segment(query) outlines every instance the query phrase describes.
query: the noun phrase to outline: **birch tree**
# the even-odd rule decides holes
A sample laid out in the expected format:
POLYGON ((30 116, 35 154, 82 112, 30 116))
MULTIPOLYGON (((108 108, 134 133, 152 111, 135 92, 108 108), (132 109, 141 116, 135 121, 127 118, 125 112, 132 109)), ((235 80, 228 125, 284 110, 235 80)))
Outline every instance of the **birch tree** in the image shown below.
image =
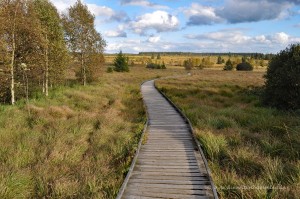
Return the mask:
MULTIPOLYGON (((38 61, 40 56, 40 49, 43 47, 44 43, 43 39, 41 37, 41 31, 38 20, 35 15, 30 8, 31 6, 31 1, 23 0, 0 0, 0 10, 1 26, 0 37, 2 48, 6 54, 6 60, 4 60, 4 64, 9 72, 10 96, 10 103, 14 104, 16 100, 17 90, 22 87, 21 84, 25 84, 22 79, 22 73, 21 64, 24 63, 28 66, 32 77, 38 76, 37 75, 35 72, 39 71, 38 65, 38 61)), ((34 78, 30 78, 33 85, 34 78)), ((22 95, 20 91, 18 95, 22 95)))
POLYGON ((5 50, 10 53, 9 57, 9 61, 10 83, 10 88, 11 104, 15 104, 15 76, 14 71, 15 65, 16 43, 16 38, 17 26, 19 25, 20 11, 21 6, 22 6, 20 1, 6 1, 2 0, 0 3, 0 8, 1 22, 1 40, 6 49, 5 50))
POLYGON ((68 54, 66 46, 64 39, 64 35, 60 17, 54 5, 47 0, 34 0, 33 5, 34 5, 34 9, 41 24, 42 32, 43 37, 45 41, 45 45, 43 49, 43 63, 42 61, 43 69, 43 79, 42 77, 43 83, 43 93, 48 97, 49 89, 49 85, 57 84, 64 79, 66 66, 68 59, 68 54))
POLYGON ((101 57, 106 44, 100 33, 96 31, 94 22, 95 18, 88 9, 86 5, 82 4, 80 0, 78 0, 75 4, 68 9, 68 13, 63 16, 63 21, 65 32, 65 37, 69 48, 73 52, 73 56, 77 57, 80 67, 79 77, 83 85, 86 85, 89 72, 95 65, 100 64, 99 61, 103 59, 91 59, 97 54, 101 57), (99 60, 94 63, 90 60, 99 60))

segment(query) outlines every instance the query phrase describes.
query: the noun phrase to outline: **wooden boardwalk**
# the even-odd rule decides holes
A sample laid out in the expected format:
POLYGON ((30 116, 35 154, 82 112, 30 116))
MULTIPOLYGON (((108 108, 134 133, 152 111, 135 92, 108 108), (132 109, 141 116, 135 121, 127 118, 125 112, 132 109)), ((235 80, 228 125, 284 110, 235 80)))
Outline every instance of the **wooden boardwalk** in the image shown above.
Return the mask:
POLYGON ((168 198, 188 199, 197 198, 217 198, 216 194, 214 194, 208 173, 201 155, 195 143, 188 124, 184 119, 168 101, 158 92, 154 86, 154 81, 147 81, 142 86, 142 92, 144 100, 148 113, 148 125, 146 139, 146 143, 141 146, 133 169, 129 173, 128 179, 123 186, 123 189, 117 198, 135 199, 168 198))

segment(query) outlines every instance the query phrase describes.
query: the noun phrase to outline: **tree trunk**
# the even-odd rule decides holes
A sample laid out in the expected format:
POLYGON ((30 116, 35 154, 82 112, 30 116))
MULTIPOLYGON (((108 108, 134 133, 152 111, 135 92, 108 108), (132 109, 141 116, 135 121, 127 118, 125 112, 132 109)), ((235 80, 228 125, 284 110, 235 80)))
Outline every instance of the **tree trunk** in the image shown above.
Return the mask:
POLYGON ((10 66, 11 80, 10 90, 11 92, 11 104, 14 105, 15 103, 15 90, 14 86, 15 82, 14 75, 14 70, 15 58, 16 42, 15 38, 16 26, 17 10, 18 8, 19 2, 17 2, 14 14, 13 22, 12 37, 12 45, 11 62, 10 66))
POLYGON ((81 65, 82 71, 83 75, 82 73, 83 77, 83 85, 86 86, 86 68, 84 64, 84 55, 85 54, 81 53, 81 65))
POLYGON ((48 96, 49 84, 49 64, 48 49, 49 41, 48 43, 47 33, 46 35, 46 41, 47 43, 45 53, 45 96, 48 96))

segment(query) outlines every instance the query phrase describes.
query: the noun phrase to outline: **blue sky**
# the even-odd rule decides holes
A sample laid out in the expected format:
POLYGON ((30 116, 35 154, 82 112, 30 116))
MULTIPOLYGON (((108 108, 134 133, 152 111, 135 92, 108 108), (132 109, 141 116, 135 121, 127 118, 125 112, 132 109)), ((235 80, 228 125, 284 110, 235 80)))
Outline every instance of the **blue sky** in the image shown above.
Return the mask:
MULTIPOLYGON (((107 42, 106 53, 115 53, 121 50, 128 53, 136 53, 144 51, 171 51, 194 52, 251 52, 276 53, 285 48, 292 43, 300 42, 300 0, 218 0, 116 0, 82 0, 96 17, 96 28, 102 35, 107 42)), ((77 0, 51 0, 60 12, 65 12, 66 8, 75 3, 77 0)))

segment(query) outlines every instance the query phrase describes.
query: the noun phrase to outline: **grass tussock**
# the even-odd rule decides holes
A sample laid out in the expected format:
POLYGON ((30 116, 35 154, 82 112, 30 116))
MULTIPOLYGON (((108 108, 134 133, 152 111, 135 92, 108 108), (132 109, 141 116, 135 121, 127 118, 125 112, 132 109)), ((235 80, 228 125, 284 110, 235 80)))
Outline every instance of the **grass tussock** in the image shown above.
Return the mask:
POLYGON ((104 73, 97 83, 83 87, 75 84, 71 87, 63 87, 52 90, 48 99, 39 96, 35 99, 31 99, 28 106, 23 102, 19 101, 16 106, 0 105, 0 198, 115 198, 130 165, 139 141, 146 117, 140 92, 140 83, 145 80, 154 78, 158 76, 166 76, 180 74, 183 70, 168 69, 163 71, 153 71, 147 70, 143 67, 131 67, 132 73, 104 73))
POLYGON ((221 198, 298 198, 299 194, 300 178, 300 171, 299 167, 300 155, 300 116, 295 112, 286 112, 261 106, 260 99, 261 87, 264 83, 263 72, 229 72, 220 71, 204 70, 202 71, 195 71, 191 77, 161 80, 157 81, 158 87, 172 99, 185 113, 191 121, 195 128, 197 136, 202 145, 205 154, 208 159, 214 181, 218 189, 221 198))

